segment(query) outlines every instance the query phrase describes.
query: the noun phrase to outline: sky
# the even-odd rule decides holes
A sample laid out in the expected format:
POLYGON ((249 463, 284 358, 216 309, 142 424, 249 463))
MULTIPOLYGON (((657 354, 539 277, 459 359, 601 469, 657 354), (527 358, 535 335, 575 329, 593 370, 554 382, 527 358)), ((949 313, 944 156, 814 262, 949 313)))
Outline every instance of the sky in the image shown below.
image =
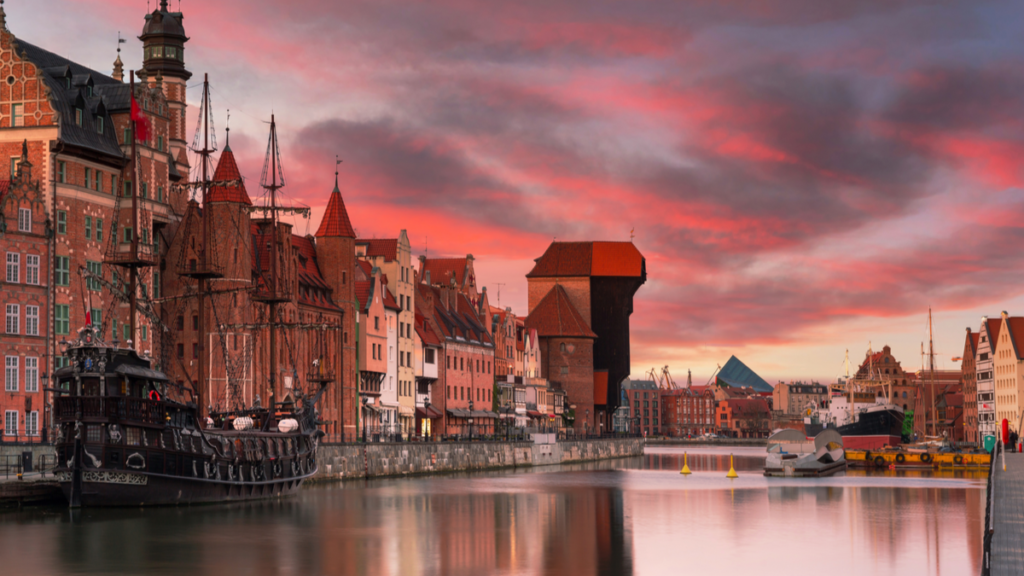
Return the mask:
MULTIPOLYGON (((278 121, 288 200, 312 207, 312 220, 296 222, 296 233, 314 233, 333 185, 336 155, 343 159, 338 180, 352 221, 361 237, 393 237, 407 229, 415 255, 474 256, 479 284, 487 286, 492 303, 527 314, 526 273, 552 240, 632 240, 647 259, 648 281, 637 293, 631 327, 633 376, 667 364, 677 381, 703 382, 733 354, 768 380, 833 379, 842 372, 845 352, 858 364, 868 348, 889 345, 905 369, 919 369, 932 308, 937 366, 957 370, 967 327, 977 330, 983 315, 1024 315, 1024 61, 1024 2, 863 0, 859 2, 700 0, 521 0, 513 2, 379 0, 183 0, 191 120, 207 72, 220 134, 230 108, 231 146, 256 197, 271 112, 278 121)), ((119 31, 128 39, 121 56, 127 67, 139 68, 145 0, 7 0, 7 26, 15 36, 110 74, 119 31)))

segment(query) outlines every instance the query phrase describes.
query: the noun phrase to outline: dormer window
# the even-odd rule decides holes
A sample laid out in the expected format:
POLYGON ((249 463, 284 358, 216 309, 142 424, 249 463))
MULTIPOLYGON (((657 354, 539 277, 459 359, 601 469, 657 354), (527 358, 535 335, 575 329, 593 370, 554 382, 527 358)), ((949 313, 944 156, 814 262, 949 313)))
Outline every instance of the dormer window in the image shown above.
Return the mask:
POLYGON ((72 81, 71 77, 65 77, 65 85, 66 89, 70 89, 72 86, 72 81))
POLYGON ((87 85, 86 88, 86 93, 87 97, 92 97, 93 95, 93 86, 91 85, 87 85))
POLYGON ((104 132, 104 118, 101 116, 97 118, 97 132, 101 134, 105 133, 104 132))
POLYGON ((83 110, 80 108, 75 108, 75 121, 76 125, 81 126, 83 125, 83 110))

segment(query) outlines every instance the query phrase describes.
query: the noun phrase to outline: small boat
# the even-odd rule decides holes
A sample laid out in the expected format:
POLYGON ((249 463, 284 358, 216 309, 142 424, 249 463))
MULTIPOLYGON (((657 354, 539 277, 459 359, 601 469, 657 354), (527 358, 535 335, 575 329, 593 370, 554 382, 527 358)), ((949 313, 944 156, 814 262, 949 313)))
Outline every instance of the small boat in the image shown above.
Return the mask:
POLYGON ((786 429, 775 433, 768 439, 764 475, 776 477, 821 477, 830 476, 847 468, 842 436, 835 429, 825 429, 812 439, 808 439, 801 431, 790 429, 786 429))

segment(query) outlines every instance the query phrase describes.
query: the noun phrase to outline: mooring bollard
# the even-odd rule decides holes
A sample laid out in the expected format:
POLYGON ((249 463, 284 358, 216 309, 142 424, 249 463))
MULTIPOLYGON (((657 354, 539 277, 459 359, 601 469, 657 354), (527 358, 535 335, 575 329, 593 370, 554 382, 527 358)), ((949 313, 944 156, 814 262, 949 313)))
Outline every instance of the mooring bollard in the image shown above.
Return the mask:
POLYGON ((738 478, 738 475, 735 470, 733 464, 733 456, 734 455, 730 454, 730 468, 728 473, 727 474, 727 478, 733 479, 734 478, 738 478))
POLYGON ((687 463, 687 453, 684 452, 684 464, 680 472, 680 474, 684 475, 688 475, 692 473, 687 463))

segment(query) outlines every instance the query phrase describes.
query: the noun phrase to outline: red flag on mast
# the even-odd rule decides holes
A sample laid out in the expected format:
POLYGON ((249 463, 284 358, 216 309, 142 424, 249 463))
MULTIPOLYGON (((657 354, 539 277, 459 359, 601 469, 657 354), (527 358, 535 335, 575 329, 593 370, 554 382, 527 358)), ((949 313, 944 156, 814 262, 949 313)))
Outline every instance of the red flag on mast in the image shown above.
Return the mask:
POLYGON ((135 139, 142 142, 148 141, 149 135, 149 119, 143 112, 136 101, 134 94, 131 97, 131 107, 130 118, 134 125, 135 139))

